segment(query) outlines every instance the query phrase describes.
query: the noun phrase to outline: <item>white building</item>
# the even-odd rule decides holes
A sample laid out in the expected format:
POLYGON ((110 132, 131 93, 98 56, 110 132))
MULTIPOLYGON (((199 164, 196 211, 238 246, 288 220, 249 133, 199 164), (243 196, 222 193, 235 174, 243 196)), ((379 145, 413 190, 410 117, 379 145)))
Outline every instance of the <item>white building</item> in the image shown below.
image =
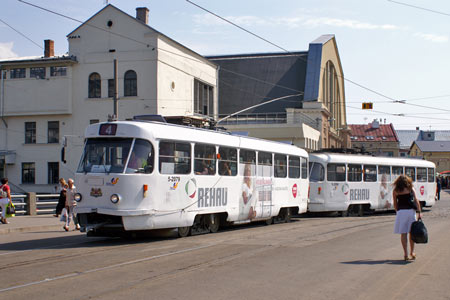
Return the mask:
POLYGON ((215 64, 147 25, 148 8, 136 8, 136 18, 130 16, 112 5, 108 5, 67 35, 69 46, 68 55, 54 57, 53 41, 46 40, 44 57, 24 58, 0 61, 1 76, 0 111, 0 177, 7 176, 14 191, 52 192, 59 177, 73 177, 82 151, 84 130, 90 123, 105 121, 113 114, 114 74, 114 60, 118 60, 118 119, 129 119, 136 115, 153 114, 172 116, 203 114, 217 117, 217 83, 218 69, 215 64), (61 144, 64 136, 67 140, 66 165, 60 162, 61 144))

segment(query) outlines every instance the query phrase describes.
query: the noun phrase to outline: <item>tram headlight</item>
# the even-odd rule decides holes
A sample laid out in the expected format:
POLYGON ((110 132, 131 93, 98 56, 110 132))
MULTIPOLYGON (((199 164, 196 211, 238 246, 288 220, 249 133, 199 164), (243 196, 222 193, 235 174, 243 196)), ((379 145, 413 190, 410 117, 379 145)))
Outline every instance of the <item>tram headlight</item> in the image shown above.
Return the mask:
POLYGON ((81 202, 82 200, 82 195, 80 193, 76 193, 74 196, 74 200, 77 202, 81 202))
POLYGON ((115 204, 116 204, 121 200, 121 196, 117 194, 113 194, 112 196, 111 194, 110 201, 115 204))

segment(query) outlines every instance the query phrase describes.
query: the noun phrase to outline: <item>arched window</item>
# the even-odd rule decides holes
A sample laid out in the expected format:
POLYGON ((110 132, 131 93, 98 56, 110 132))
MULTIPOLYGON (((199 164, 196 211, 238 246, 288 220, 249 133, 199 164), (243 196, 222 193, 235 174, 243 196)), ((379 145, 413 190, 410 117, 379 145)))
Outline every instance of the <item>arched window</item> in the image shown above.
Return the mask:
POLYGON ((328 61, 325 66, 323 75, 322 80, 322 94, 323 98, 322 100, 323 104, 327 107, 331 115, 330 118, 330 126, 336 128, 340 126, 342 121, 341 119, 342 107, 339 82, 337 72, 334 65, 331 61, 328 61))
POLYGON ((132 70, 127 70, 129 71, 125 72, 124 79, 124 96, 137 96, 137 77, 136 72, 132 70))
POLYGON ((99 74, 97 73, 91 73, 89 77, 88 93, 88 97, 91 98, 101 98, 101 78, 99 74))

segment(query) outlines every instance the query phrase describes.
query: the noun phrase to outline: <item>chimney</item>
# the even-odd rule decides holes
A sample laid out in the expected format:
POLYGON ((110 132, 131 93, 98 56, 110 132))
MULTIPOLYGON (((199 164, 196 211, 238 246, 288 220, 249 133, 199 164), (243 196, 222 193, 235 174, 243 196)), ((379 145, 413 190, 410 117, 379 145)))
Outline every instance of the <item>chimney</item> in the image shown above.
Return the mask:
POLYGON ((44 40, 44 57, 53 57, 54 55, 54 42, 55 41, 47 39, 49 40, 44 40))
POLYGON ((136 8, 136 19, 146 24, 148 24, 148 19, 149 9, 146 7, 140 7, 136 8))

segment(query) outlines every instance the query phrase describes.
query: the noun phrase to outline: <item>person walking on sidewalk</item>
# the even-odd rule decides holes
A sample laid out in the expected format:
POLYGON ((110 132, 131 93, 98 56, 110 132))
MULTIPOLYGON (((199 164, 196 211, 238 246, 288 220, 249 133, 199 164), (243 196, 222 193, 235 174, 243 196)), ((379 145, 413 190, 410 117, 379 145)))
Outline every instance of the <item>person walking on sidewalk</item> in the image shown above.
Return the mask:
POLYGON ((8 184, 8 178, 2 178, 1 180, 0 193, 0 205, 2 210, 2 214, 0 219, 1 223, 6 224, 10 223, 6 220, 6 215, 7 205, 10 204, 12 205, 11 195, 10 192, 10 188, 8 184))
POLYGON ((68 186, 64 178, 60 178, 59 181, 60 185, 58 189, 59 191, 59 196, 58 203, 56 207, 56 211, 55 212, 54 217, 59 217, 62 211, 65 206, 66 198, 66 191, 68 186))
POLYGON ((394 181, 393 199, 394 207, 396 212, 396 216, 394 228, 394 233, 401 234, 401 242, 404 253, 404 260, 416 260, 416 255, 414 251, 414 242, 411 237, 411 225, 416 219, 416 212, 418 213, 418 217, 421 218, 421 207, 414 190, 412 180, 409 176, 401 175, 394 181), (410 252, 410 256, 408 256, 407 245, 407 237, 409 232, 410 252))
POLYGON ((67 216, 65 225, 63 228, 67 231, 69 231, 70 220, 71 221, 72 219, 78 231, 80 228, 78 221, 74 212, 75 206, 76 208, 77 203, 74 198, 74 197, 76 193, 76 188, 74 184, 73 178, 69 178, 68 181, 68 186, 66 192, 66 198, 65 207, 67 211, 67 216))

